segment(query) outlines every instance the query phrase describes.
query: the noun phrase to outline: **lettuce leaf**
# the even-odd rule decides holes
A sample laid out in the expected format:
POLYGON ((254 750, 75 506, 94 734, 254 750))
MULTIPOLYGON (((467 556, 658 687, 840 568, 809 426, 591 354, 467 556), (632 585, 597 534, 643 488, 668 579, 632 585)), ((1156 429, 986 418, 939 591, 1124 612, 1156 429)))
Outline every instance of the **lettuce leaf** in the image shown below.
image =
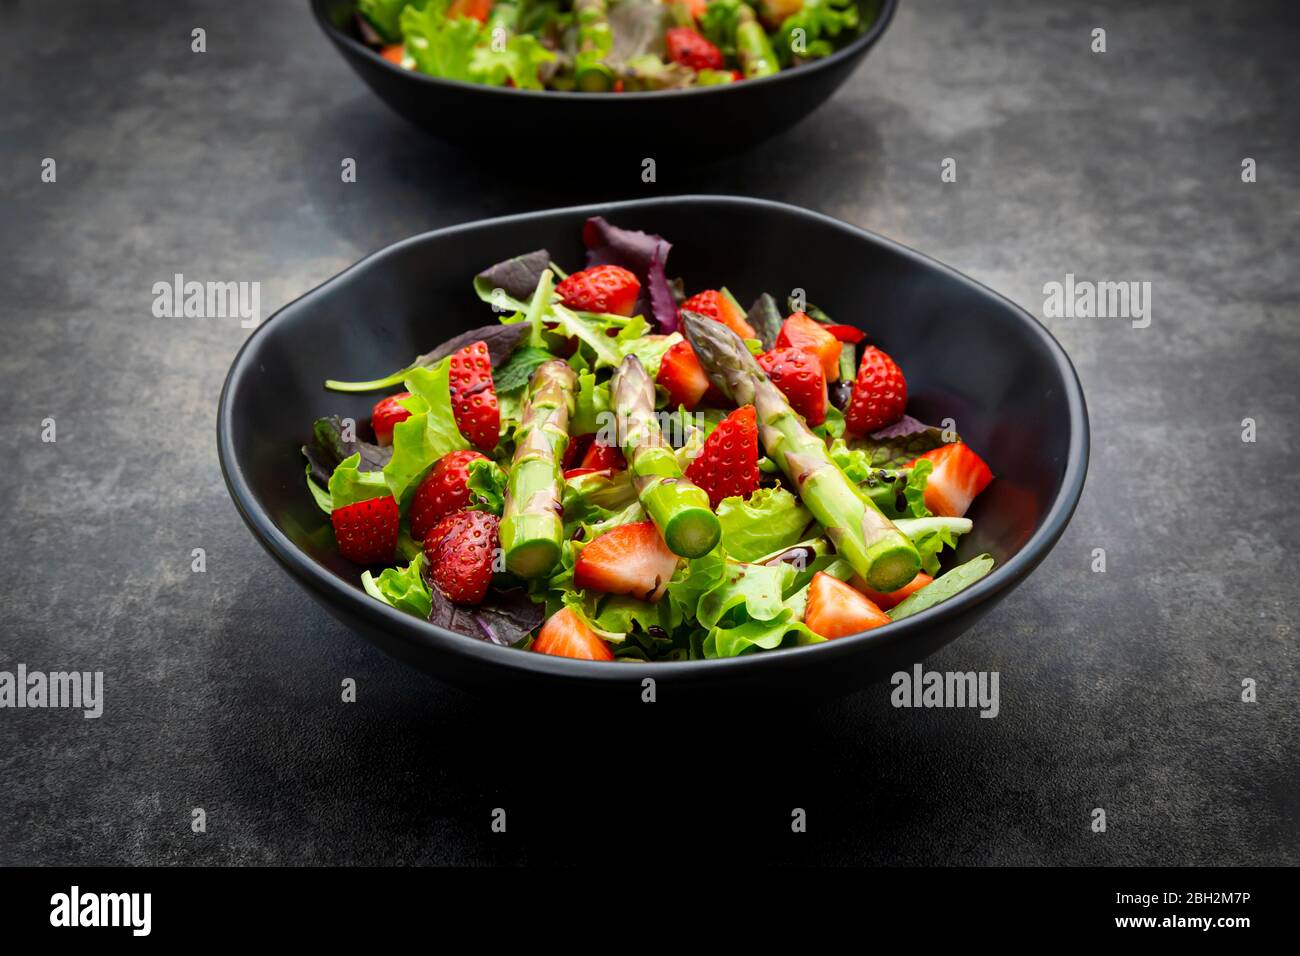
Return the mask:
POLYGON ((478 459, 470 463, 466 485, 471 494, 472 508, 489 512, 499 517, 503 510, 507 479, 507 473, 495 462, 489 459, 478 459))
POLYGON ((338 465, 329 481, 329 491, 332 511, 363 501, 389 496, 389 489, 383 472, 359 470, 360 458, 359 454, 354 454, 338 465))
MULTIPOLYGON (((947 443, 943 430, 936 426, 928 425, 905 414, 900 421, 894 424, 855 441, 852 448, 867 453, 867 462, 871 467, 895 469, 901 468, 920 455, 947 443)), ((953 441, 961 440, 954 436, 953 441)))
POLYGON ((501 368, 493 372, 494 389, 498 395, 522 388, 527 384, 536 368, 542 364, 555 358, 551 352, 534 346, 525 346, 515 351, 501 368))
POLYGON ((389 490, 403 508, 420 479, 439 459, 449 452, 469 448, 469 442, 459 433, 451 403, 449 384, 449 365, 444 360, 432 369, 416 368, 407 373, 406 385, 413 397, 408 405, 413 411, 412 416, 394 426, 393 439, 393 456, 383 472, 389 490))
POLYGON ((731 628, 717 627, 710 629, 702 644, 701 655, 707 659, 738 656, 754 649, 771 650, 783 646, 799 646, 821 642, 825 639, 811 631, 802 621, 796 620, 791 610, 785 608, 777 617, 766 621, 750 620, 731 628))
POLYGON ((970 531, 973 525, 970 519, 931 516, 922 518, 895 518, 895 526, 910 539, 920 554, 923 570, 930 575, 937 574, 940 566, 939 553, 944 547, 955 548, 959 536, 970 531))
POLYGON ((746 500, 735 496, 723 499, 716 511, 722 530, 722 544, 728 554, 739 561, 751 561, 798 543, 813 517, 794 495, 782 487, 759 488, 746 500))
POLYGON ((702 596, 722 583, 726 575, 727 563, 725 551, 719 546, 707 554, 681 563, 667 587, 665 599, 671 602, 676 612, 685 620, 697 619, 697 610, 702 596))
POLYGON ((418 554, 405 568, 387 568, 375 579, 369 570, 362 573, 362 582, 365 589, 371 596, 395 608, 425 619, 429 617, 432 600, 429 587, 422 576, 423 554, 418 554))
POLYGON ((931 514, 924 504, 924 491, 934 464, 927 459, 920 459, 911 469, 879 468, 872 465, 872 452, 861 448, 851 448, 842 440, 836 440, 829 449, 833 460, 841 469, 873 502, 889 518, 927 517, 931 514))
POLYGON ((399 42, 402 38, 401 19, 403 11, 408 5, 416 7, 422 6, 426 0, 357 0, 356 9, 389 44, 399 42))
POLYGON ((524 311, 551 259, 550 253, 544 248, 494 264, 481 272, 474 279, 475 291, 483 301, 501 308, 524 311))
POLYGON ((938 577, 930 584, 914 592, 887 613, 891 619, 897 621, 939 604, 980 580, 992 570, 996 562, 990 554, 981 554, 938 577))
POLYGON ((540 79, 539 72, 541 66, 556 59, 556 54, 542 45, 536 37, 525 34, 510 35, 501 51, 495 50, 490 42, 474 49, 470 65, 470 72, 477 82, 500 86, 510 84, 519 89, 542 90, 544 86, 540 79))
POLYGON ((721 581, 699 597, 696 618, 702 626, 712 628, 733 611, 741 611, 750 620, 769 621, 777 617, 784 610, 783 593, 787 579, 794 577, 795 569, 787 564, 757 565, 727 560, 721 581))
POLYGON ((639 231, 622 229, 611 225, 602 216, 588 218, 583 229, 583 241, 587 248, 587 267, 604 264, 618 265, 634 273, 642 285, 635 311, 654 321, 659 332, 666 333, 678 331, 677 303, 665 273, 667 260, 672 246, 660 236, 639 231))
POLYGON ((785 18, 770 39, 783 68, 788 67, 795 59, 806 60, 824 57, 834 52, 835 44, 831 41, 845 31, 856 32, 859 25, 859 13, 857 0, 803 0, 801 9, 785 18), (793 52, 795 30, 801 30, 804 46, 801 52, 793 52))
POLYGON ((775 300, 769 293, 763 293, 752 305, 746 317, 746 321, 758 334, 764 350, 772 350, 784 319, 775 300))
POLYGON ((468 82, 476 81, 470 65, 483 27, 477 20, 461 17, 449 19, 445 14, 448 0, 438 0, 422 10, 410 6, 402 11, 399 22, 407 53, 413 59, 418 70, 429 75, 468 82))

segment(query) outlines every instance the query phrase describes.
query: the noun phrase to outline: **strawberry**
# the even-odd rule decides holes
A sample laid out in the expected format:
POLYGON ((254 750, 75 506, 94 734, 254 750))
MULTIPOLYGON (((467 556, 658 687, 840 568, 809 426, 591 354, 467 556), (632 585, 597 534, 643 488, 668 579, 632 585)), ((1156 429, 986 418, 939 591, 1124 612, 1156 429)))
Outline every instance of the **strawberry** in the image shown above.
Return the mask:
POLYGON ((470 492, 467 485, 470 465, 477 460, 487 460, 484 455, 472 450, 460 450, 444 455, 422 480, 412 498, 408 516, 412 538, 423 540, 431 529, 446 516, 467 507, 470 500, 470 492))
POLYGON ((724 61, 721 51, 710 41, 694 30, 687 27, 674 27, 666 30, 665 41, 668 59, 686 66, 696 71, 707 69, 721 69, 724 61))
POLYGON ((453 0, 446 13, 447 19, 464 18, 470 18, 485 24, 493 5, 493 0, 453 0))
POLYGON ((686 7, 692 18, 697 21, 702 17, 708 5, 709 0, 685 0, 686 7))
POLYGON ((397 544, 400 516, 396 501, 390 496, 357 502, 334 510, 330 516, 340 554, 349 560, 359 564, 389 563, 393 560, 397 544))
POLYGON ((451 399, 457 427, 465 438, 484 452, 490 452, 497 444, 500 430, 499 407, 492 380, 490 356, 486 344, 479 340, 451 355, 449 361, 451 399))
POLYGON ((617 448, 603 444, 599 440, 595 440, 590 445, 580 463, 580 468, 595 470, 621 470, 626 469, 627 463, 621 451, 617 448))
POLYGON ((827 388, 823 369, 816 358, 803 350, 792 348, 777 348, 759 356, 759 363, 773 383, 785 394, 793 409, 804 417, 810 426, 820 425, 825 419, 828 402, 827 388))
POLYGON ((442 519, 424 539, 424 552, 432 581, 449 600, 462 604, 479 604, 483 599, 492 580, 494 557, 498 548, 498 517, 487 512, 468 510, 454 513, 442 519))
POLYGON ((566 446, 562 461, 562 469, 566 470, 576 467, 575 463, 580 462, 582 458, 595 439, 595 433, 587 433, 573 437, 566 446))
POLYGON ((686 477, 708 493, 712 507, 716 508, 723 498, 734 496, 746 497, 758 488, 759 483, 757 426, 755 406, 747 405, 734 410, 714 429, 686 471, 686 477))
POLYGON ((869 599, 851 586, 824 572, 817 572, 809 585, 804 620, 807 628, 828 640, 862 632, 891 623, 890 618, 869 599))
POLYGON ((860 329, 854 326, 838 324, 829 324, 822 327, 842 343, 858 344, 866 337, 866 333, 860 329))
POLYGON ((907 597, 933 581, 932 576, 920 571, 911 582, 900 589, 887 593, 877 592, 868 587, 863 579, 857 575, 853 577, 852 584, 882 610, 887 610, 894 607, 907 597))
POLYGON ((670 347, 662 358, 656 381, 669 392, 669 409, 675 409, 680 405, 692 410, 697 406, 709 388, 711 384, 689 342, 683 340, 670 347))
POLYGON ((730 297, 717 290, 706 290, 691 297, 681 304, 679 312, 693 312, 722 323, 743 339, 759 338, 757 334, 747 321, 745 314, 730 297))
POLYGON ((814 356, 821 364, 827 384, 838 380, 841 343, 828 329, 801 312, 795 312, 784 321, 775 342, 775 348, 797 348, 814 356))
POLYGON ((565 306, 576 310, 632 316, 640 289, 640 282, 634 274, 625 268, 613 265, 599 265, 573 273, 559 283, 555 290, 565 306))
POLYGON ((846 429, 852 436, 861 436, 885 427, 899 420, 905 412, 907 397, 907 387, 902 371, 888 355, 874 346, 869 346, 864 349, 846 413, 846 429))
POLYGON ((934 467, 926 483, 924 501, 927 508, 936 515, 947 517, 961 517, 965 515, 973 499, 985 489, 994 476, 987 464, 964 443, 956 442, 932 450, 919 457, 932 461, 934 467))
POLYGON ((574 583, 577 588, 629 595, 643 600, 656 601, 661 597, 676 568, 678 559, 668 548, 653 521, 645 521, 621 525, 595 538, 580 551, 574 565, 574 583))
POLYGON ((400 404, 400 400, 411 396, 411 392, 403 392, 381 399, 373 408, 371 419, 371 424, 379 444, 386 446, 392 443, 393 430, 395 425, 411 416, 411 412, 400 404))
POLYGON ((403 43, 386 45, 381 49, 380 54, 384 59, 401 67, 405 52, 405 48, 403 43))
POLYGON ((585 660, 613 661, 614 656, 608 645, 570 608, 565 607, 548 619, 532 644, 531 650, 539 653, 585 660))

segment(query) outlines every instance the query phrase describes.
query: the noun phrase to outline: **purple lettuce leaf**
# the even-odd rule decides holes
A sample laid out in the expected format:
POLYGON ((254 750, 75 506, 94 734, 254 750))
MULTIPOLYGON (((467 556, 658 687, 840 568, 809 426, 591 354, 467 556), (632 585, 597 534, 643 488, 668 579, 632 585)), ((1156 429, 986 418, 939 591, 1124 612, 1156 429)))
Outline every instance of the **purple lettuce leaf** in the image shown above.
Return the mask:
POLYGON ((642 285, 636 307, 638 312, 652 321, 658 331, 665 334, 678 330, 677 305, 665 271, 672 245, 660 236, 613 226, 601 217, 590 217, 584 225, 583 239, 587 249, 587 266, 618 265, 634 273, 642 285))

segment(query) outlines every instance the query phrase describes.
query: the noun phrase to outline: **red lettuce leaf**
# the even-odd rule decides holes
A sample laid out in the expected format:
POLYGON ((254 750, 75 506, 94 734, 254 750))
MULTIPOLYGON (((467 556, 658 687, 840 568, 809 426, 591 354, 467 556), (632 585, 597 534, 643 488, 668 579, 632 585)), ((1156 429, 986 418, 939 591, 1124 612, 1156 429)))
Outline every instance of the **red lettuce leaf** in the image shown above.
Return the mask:
POLYGON ((613 226, 601 217, 590 217, 584 225, 583 239, 587 249, 587 266, 616 265, 634 272, 641 284, 641 290, 636 307, 638 312, 652 321, 659 332, 667 334, 678 330, 677 306, 665 270, 672 245, 660 236, 613 226))

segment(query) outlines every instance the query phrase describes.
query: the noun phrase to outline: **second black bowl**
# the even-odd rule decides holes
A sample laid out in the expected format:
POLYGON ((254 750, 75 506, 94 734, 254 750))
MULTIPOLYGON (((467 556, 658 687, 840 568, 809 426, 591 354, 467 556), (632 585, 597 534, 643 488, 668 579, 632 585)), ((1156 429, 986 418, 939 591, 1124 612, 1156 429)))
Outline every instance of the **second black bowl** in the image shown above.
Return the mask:
POLYGON ((404 69, 382 58, 355 37, 350 27, 356 0, 311 0, 315 16, 326 35, 365 83, 399 115, 446 141, 485 154, 503 152, 513 155, 512 144, 529 144, 531 161, 563 158, 581 168, 580 148, 597 149, 603 163, 613 154, 622 157, 707 161, 745 150, 786 129, 816 109, 840 87, 887 28, 898 0, 859 0, 864 22, 870 24, 859 37, 829 56, 772 76, 728 85, 667 91, 608 94, 530 91, 443 79, 404 69))

